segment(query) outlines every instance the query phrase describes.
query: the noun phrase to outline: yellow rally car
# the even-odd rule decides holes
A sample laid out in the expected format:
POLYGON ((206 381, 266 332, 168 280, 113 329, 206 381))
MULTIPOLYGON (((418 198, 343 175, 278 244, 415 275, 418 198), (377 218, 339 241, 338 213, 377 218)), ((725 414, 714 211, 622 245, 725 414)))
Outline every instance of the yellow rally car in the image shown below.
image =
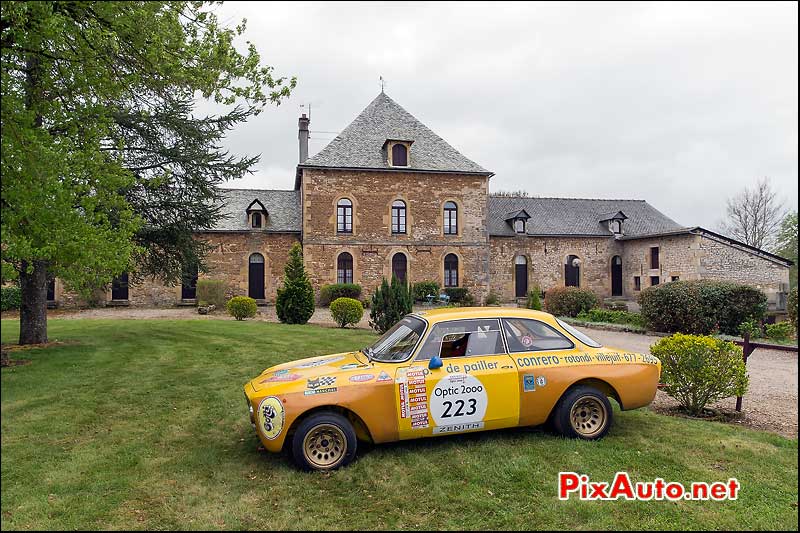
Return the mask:
POLYGON ((443 308, 407 315, 371 346, 359 351, 298 360, 270 368, 244 386, 251 419, 265 448, 275 453, 290 445, 295 462, 306 470, 329 470, 348 464, 355 456, 358 439, 379 443, 415 438, 541 424, 550 420, 554 428, 564 436, 595 440, 606 434, 612 422, 611 396, 625 410, 646 406, 653 400, 662 368, 659 359, 650 355, 605 348, 569 325, 546 313, 519 308, 443 308))

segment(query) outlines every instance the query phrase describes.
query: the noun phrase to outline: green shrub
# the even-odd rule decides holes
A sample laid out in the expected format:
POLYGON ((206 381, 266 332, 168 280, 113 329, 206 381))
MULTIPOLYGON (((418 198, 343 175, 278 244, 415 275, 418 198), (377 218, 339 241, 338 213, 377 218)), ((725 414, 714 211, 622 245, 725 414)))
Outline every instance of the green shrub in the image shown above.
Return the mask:
POLYGON ((333 301, 330 305, 330 311, 335 322, 342 328, 350 324, 357 325, 363 315, 363 308, 360 301, 352 298, 340 297, 333 301))
POLYGON ((542 307, 540 293, 540 288, 537 286, 535 286, 528 292, 526 304, 526 308, 536 310, 542 310, 542 307))
POLYGON ((463 287, 449 287, 444 289, 444 293, 448 295, 451 303, 457 303, 465 306, 474 305, 474 298, 467 288, 463 287))
POLYGON ((766 296, 756 288, 731 282, 702 280, 698 281, 676 281, 647 288, 640 293, 639 298, 641 313, 650 329, 658 331, 707 334, 718 330, 729 335, 738 335, 739 325, 748 320, 762 321, 766 313, 767 305, 766 296))
POLYGON ((798 301, 798 288, 796 287, 790 291, 787 303, 787 309, 789 321, 793 326, 796 332, 797 330, 797 323, 798 301))
POLYGON ((413 284, 411 290, 414 301, 426 301, 426 296, 431 295, 438 296, 440 292, 440 287, 437 281, 422 281, 413 284))
POLYGON ((770 324, 766 325, 766 337, 773 340, 784 341, 791 339, 795 329, 793 325, 790 322, 785 321, 781 322, 778 322, 774 324, 770 324))
POLYGON ((339 298, 346 298, 359 299, 361 295, 362 289, 359 284, 351 283, 339 283, 335 284, 324 285, 320 290, 319 305, 324 306, 329 306, 331 302, 339 298))
POLYGON ((256 300, 252 298, 244 296, 236 296, 227 301, 227 309, 229 314, 239 321, 249 318, 255 317, 257 312, 257 307, 256 300))
POLYGON ((587 311, 598 306, 598 298, 592 290, 573 287, 557 287, 547 291, 544 304, 547 312, 557 316, 564 316, 575 317, 582 311, 587 311))
POLYGON ((295 243, 290 250, 289 258, 286 264, 283 287, 278 290, 276 302, 276 314, 281 322, 292 324, 306 324, 314 312, 314 293, 313 288, 305 272, 303 260, 302 248, 299 243, 295 243))
POLYGON ((362 308, 364 309, 368 309, 370 306, 370 300, 367 298, 362 298, 361 300, 362 308))
POLYGON ((0 290, 0 308, 2 311, 15 310, 19 310, 21 303, 21 291, 20 287, 11 285, 13 286, 3 286, 0 290))
POLYGON ((406 315, 412 311, 413 299, 406 283, 399 281, 394 275, 390 285, 384 277, 380 286, 373 295, 370 311, 370 326, 381 334, 385 332, 406 315))
POLYGON ((227 283, 221 280, 205 279, 198 279, 196 286, 196 295, 198 306, 206 306, 211 304, 215 305, 218 309, 222 309, 226 304, 226 299, 227 283))
POLYGON ((760 324, 756 321, 751 319, 744 322, 739 326, 738 331, 739 335, 744 338, 748 334, 750 339, 756 339, 762 337, 762 329, 760 324))
POLYGON ((585 321, 618 324, 626 324, 644 327, 644 320, 640 314, 626 311, 618 311, 599 308, 595 308, 588 311, 581 311, 577 316, 577 318, 585 321))
POLYGON ((485 300, 485 305, 488 306, 492 306, 499 305, 499 297, 494 291, 490 291, 487 296, 485 300))
POLYGON ((749 381, 742 355, 742 349, 731 342, 705 336, 686 335, 678 333, 660 340, 651 346, 650 352, 662 361, 661 380, 664 385, 664 391, 675 399, 690 413, 695 415, 700 414, 706 405, 728 397, 744 395, 747 390, 749 381))

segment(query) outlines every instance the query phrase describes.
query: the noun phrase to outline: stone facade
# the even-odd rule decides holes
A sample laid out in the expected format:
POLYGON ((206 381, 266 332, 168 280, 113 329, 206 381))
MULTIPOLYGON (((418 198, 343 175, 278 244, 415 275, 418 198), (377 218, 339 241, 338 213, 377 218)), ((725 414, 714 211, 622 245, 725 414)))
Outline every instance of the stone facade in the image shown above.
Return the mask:
POLYGON ((302 181, 303 231, 304 258, 315 289, 337 281, 337 256, 347 251, 353 256, 353 281, 362 285, 366 294, 372 293, 385 276, 388 280, 392 274, 392 258, 398 252, 407 256, 407 278, 410 283, 431 279, 444 286, 444 257, 452 252, 458 257, 459 285, 468 288, 478 301, 485 297, 489 285, 486 199, 488 195, 488 178, 484 176, 409 172, 384 172, 319 169, 304 169, 302 181), (352 234, 337 233, 336 204, 344 197, 353 203, 352 234), (391 206, 397 199, 406 203, 406 234, 392 234, 391 206), (458 206, 456 235, 444 235, 443 205, 451 201, 458 206))

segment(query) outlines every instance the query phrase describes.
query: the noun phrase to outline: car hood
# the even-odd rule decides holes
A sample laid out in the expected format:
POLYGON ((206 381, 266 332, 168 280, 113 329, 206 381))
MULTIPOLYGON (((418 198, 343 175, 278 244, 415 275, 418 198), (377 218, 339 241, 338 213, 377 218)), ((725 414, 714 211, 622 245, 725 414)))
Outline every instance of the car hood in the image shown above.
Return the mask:
POLYGON ((340 373, 344 371, 369 368, 374 366, 366 362, 367 357, 359 352, 346 352, 298 360, 271 367, 265 370, 257 377, 251 381, 254 390, 259 391, 267 387, 302 383, 305 387, 306 381, 340 373))

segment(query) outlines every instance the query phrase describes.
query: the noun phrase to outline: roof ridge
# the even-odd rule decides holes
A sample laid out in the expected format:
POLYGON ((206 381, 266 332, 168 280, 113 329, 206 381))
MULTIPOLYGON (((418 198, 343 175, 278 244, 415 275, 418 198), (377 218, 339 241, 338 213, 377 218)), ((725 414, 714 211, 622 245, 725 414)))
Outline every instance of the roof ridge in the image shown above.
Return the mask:
POLYGON ((502 198, 516 200, 528 200, 532 199, 555 200, 592 200, 613 201, 636 202, 640 202, 647 203, 647 200, 641 199, 629 199, 607 198, 570 197, 540 196, 508 196, 498 195, 490 193, 489 196, 493 198, 502 198))
POLYGON ((218 190, 231 191, 249 191, 272 192, 290 192, 294 193, 298 191, 292 189, 266 189, 246 188, 242 188, 236 187, 232 188, 224 187, 217 187, 218 190))

